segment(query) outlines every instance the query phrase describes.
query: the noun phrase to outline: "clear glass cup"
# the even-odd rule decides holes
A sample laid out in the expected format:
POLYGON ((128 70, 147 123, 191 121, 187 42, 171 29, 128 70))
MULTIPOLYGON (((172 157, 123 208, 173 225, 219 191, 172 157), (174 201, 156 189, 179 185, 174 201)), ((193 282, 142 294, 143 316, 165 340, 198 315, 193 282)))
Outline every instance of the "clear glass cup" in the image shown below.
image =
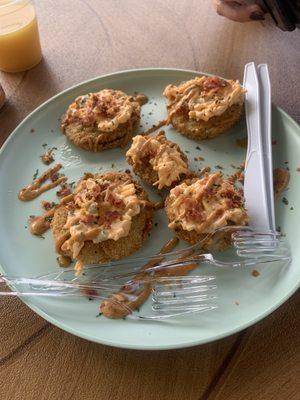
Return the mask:
POLYGON ((27 70, 33 67, 39 63, 42 57, 37 20, 33 1, 29 0, 0 0, 0 70, 7 72, 18 72, 27 70))

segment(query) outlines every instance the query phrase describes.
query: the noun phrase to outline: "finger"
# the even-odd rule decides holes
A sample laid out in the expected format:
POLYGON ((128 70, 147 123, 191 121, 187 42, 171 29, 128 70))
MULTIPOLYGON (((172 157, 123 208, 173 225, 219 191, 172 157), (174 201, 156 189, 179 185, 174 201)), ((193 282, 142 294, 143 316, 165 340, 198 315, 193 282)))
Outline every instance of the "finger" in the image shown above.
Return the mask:
POLYGON ((218 14, 222 16, 226 17, 234 21, 241 22, 245 22, 253 20, 264 20, 264 13, 260 7, 256 4, 250 5, 244 5, 236 1, 215 0, 214 5, 218 14))

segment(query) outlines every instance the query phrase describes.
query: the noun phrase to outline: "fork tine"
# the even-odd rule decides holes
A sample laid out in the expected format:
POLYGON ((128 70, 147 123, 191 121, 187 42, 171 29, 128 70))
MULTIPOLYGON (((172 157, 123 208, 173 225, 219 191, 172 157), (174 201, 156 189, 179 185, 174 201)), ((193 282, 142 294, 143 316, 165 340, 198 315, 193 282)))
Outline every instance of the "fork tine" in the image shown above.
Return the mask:
POLYGON ((280 251, 275 251, 271 248, 267 248, 259 250, 258 248, 251 248, 247 249, 242 249, 237 250, 237 255, 242 257, 253 258, 257 260, 257 262, 261 262, 257 259, 270 258, 274 260, 272 261, 278 261, 284 259, 285 259, 290 256, 290 252, 289 249, 284 249, 286 250, 281 249, 280 251))
POLYGON ((195 302, 191 304, 174 304, 176 303, 167 304, 161 303, 163 304, 154 303, 152 306, 152 310, 157 312, 168 313, 172 313, 175 311, 188 311, 192 310, 197 311, 203 311, 205 310, 217 308, 217 306, 212 304, 207 304, 199 302, 195 302))
POLYGON ((193 293, 201 293, 214 290, 218 287, 215 285, 204 285, 202 286, 193 286, 180 288, 175 288, 173 287, 169 289, 164 287, 165 288, 159 288, 155 287, 153 290, 153 297, 159 298, 166 297, 174 297, 174 293, 176 293, 176 296, 186 296, 193 293))
POLYGON ((215 285, 203 285, 203 277, 190 276, 188 277, 176 277, 176 280, 169 282, 166 279, 165 283, 154 284, 152 298, 152 309, 158 318, 167 318, 171 316, 175 316, 180 315, 206 311, 215 309, 217 305, 213 302, 217 297, 213 291, 218 287, 215 285))
POLYGON ((214 300, 218 297, 216 296, 200 295, 197 295, 193 296, 187 296, 183 298, 177 298, 179 297, 174 298, 170 297, 156 299, 152 297, 153 303, 153 309, 160 309, 164 307, 172 308, 175 307, 180 306, 184 306, 188 307, 192 305, 199 304, 208 301, 214 300))
POLYGON ((259 243, 269 242, 271 243, 284 242, 286 241, 282 238, 278 237, 272 237, 268 235, 263 235, 265 236, 250 236, 244 237, 246 236, 240 237, 234 237, 233 240, 234 243, 252 242, 259 243))
POLYGON ((265 248, 276 250, 287 249, 289 248, 288 244, 284 242, 278 242, 269 241, 271 242, 265 241, 261 242, 253 241, 249 242, 245 241, 245 242, 234 243, 234 246, 238 249, 246 249, 250 248, 259 250, 265 248))
POLYGON ((233 233, 232 234, 232 238, 234 239, 252 237, 258 237, 256 238, 262 237, 277 238, 282 237, 282 234, 278 232, 271 231, 259 232, 251 230, 246 230, 244 231, 237 231, 233 233))
POLYGON ((192 307, 188 309, 184 308, 183 310, 181 309, 171 311, 167 310, 166 312, 162 312, 152 315, 141 315, 137 317, 133 315, 133 319, 152 320, 156 320, 158 321, 176 317, 187 316, 191 314, 200 313, 210 311, 217 309, 217 306, 213 305, 201 305, 200 307, 198 306, 192 307))

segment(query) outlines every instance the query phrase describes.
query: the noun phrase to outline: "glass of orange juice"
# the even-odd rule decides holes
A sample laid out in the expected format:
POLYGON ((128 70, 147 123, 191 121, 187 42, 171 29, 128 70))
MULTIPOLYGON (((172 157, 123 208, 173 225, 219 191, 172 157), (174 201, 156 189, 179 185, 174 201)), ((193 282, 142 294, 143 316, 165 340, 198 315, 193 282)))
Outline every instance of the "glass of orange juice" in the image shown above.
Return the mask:
POLYGON ((34 5, 32 0, 0 0, 0 70, 7 72, 18 72, 27 70, 39 63, 42 57, 37 21, 34 5))

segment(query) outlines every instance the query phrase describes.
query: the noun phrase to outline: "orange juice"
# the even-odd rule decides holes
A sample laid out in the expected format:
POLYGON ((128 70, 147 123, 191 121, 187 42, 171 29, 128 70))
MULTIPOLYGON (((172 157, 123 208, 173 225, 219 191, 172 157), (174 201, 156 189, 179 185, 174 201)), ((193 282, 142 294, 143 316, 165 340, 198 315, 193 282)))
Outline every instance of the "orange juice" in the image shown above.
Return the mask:
POLYGON ((42 56, 39 37, 37 21, 35 11, 31 1, 27 0, 0 0, 0 70, 7 72, 17 72, 24 71, 31 68, 40 62, 42 56))

